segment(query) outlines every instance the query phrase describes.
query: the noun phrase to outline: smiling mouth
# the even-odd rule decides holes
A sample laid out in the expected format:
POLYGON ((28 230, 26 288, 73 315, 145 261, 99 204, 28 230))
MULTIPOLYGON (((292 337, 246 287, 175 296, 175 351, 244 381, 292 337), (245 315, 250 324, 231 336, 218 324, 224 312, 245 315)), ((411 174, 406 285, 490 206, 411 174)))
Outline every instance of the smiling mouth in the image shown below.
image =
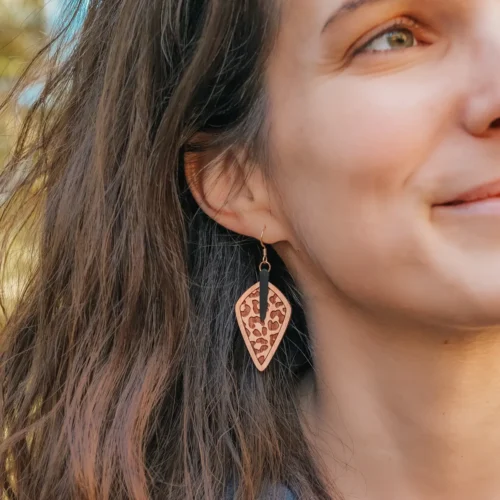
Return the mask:
POLYGON ((483 202, 496 199, 500 201, 500 180, 495 180, 495 181, 485 184, 463 193, 451 200, 437 205, 443 207, 451 207, 483 202))

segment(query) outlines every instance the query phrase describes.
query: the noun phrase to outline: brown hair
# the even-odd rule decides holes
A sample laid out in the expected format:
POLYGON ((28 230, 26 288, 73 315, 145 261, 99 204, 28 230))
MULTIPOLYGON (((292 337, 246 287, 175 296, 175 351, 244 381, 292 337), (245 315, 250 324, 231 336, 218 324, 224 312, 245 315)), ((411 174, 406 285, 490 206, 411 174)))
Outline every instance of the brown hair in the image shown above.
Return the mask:
POLYGON ((239 498, 255 500, 269 483, 286 482, 302 499, 328 499, 300 428, 295 392, 299 379, 311 366, 305 322, 293 281, 273 251, 273 282, 290 297, 295 312, 289 330, 269 369, 260 374, 253 366, 234 318, 234 305, 240 295, 256 281, 260 245, 220 227, 197 207, 186 183, 183 161, 195 133, 207 133, 207 147, 243 147, 264 164, 266 153, 265 133, 267 104, 263 82, 266 63, 278 26, 277 6, 268 0, 73 0, 53 41, 39 53, 27 75, 47 56, 50 66, 44 89, 27 116, 10 162, 0 176, 0 189, 10 193, 1 213, 2 255, 5 267, 9 242, 24 223, 39 228, 34 268, 1 334, 1 403, 0 485, 6 498, 107 500, 112 499, 221 499, 230 481, 237 485, 239 498))

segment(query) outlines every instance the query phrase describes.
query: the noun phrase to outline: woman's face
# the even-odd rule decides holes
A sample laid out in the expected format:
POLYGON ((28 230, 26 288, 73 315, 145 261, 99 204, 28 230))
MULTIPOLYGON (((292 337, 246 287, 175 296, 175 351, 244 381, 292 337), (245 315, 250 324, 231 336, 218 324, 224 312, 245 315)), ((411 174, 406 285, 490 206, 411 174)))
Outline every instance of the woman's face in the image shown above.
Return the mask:
MULTIPOLYGON (((271 129, 269 138, 275 182, 284 216, 290 226, 295 248, 301 248, 294 266, 300 278, 301 265, 307 261, 317 276, 357 303, 444 324, 462 326, 500 325, 500 198, 449 206, 444 203, 461 200, 463 193, 500 179, 500 0, 285 0, 280 34, 268 71, 271 129)), ((500 194, 500 183, 488 193, 500 194)))

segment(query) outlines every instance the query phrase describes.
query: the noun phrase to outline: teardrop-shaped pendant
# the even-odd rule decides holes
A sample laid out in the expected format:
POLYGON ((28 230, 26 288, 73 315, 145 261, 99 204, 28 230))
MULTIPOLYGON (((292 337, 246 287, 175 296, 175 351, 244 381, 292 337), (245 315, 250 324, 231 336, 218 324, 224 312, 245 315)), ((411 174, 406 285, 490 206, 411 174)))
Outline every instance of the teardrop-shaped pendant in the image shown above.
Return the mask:
POLYGON ((236 305, 235 310, 239 327, 252 360, 259 371, 264 371, 272 360, 284 336, 291 317, 291 305, 279 289, 264 280, 263 286, 267 286, 267 310, 263 321, 260 316, 261 281, 251 287, 241 296, 236 305))

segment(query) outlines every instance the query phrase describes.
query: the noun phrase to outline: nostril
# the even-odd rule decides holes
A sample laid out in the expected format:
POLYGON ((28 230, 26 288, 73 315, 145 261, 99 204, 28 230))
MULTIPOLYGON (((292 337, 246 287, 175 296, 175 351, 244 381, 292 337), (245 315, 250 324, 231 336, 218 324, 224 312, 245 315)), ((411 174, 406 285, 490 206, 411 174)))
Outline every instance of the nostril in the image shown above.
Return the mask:
POLYGON ((500 128, 500 118, 498 118, 492 122, 490 126, 490 128, 500 128))

